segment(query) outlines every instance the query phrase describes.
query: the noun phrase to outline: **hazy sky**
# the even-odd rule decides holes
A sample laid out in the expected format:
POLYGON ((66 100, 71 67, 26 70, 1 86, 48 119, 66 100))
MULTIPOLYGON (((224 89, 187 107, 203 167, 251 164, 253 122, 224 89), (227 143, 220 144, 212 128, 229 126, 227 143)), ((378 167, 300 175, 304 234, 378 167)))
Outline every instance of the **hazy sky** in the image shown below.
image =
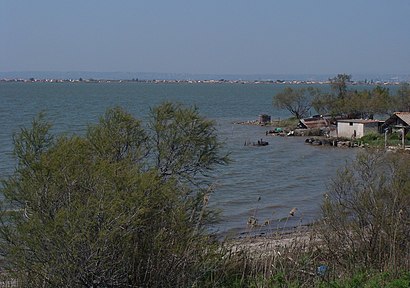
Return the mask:
POLYGON ((280 74, 395 73, 399 74, 410 73, 410 0, 345 0, 341 1, 325 0, 259 0, 251 1, 231 0, 182 1, 176 0, 123 0, 119 1, 89 0, 56 1, 52 0, 0 0, 0 72, 19 71, 54 71, 143 72, 228 74, 280 74))

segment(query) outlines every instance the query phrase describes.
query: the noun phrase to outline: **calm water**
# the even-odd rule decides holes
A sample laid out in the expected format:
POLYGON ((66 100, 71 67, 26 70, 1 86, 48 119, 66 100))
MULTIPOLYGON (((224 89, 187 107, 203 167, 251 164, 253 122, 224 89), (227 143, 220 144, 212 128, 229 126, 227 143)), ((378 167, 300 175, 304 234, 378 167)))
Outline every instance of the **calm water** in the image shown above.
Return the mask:
POLYGON ((304 144, 304 138, 265 137, 266 128, 231 124, 236 121, 253 120, 261 113, 271 114, 274 119, 290 116, 284 111, 273 110, 272 97, 277 91, 282 90, 284 86, 240 84, 157 84, 133 83, 0 83, 0 124, 0 175, 4 177, 13 171, 14 161, 11 154, 12 148, 12 135, 24 126, 28 126, 33 117, 41 111, 46 111, 48 119, 54 123, 54 133, 83 133, 87 124, 95 123, 108 107, 121 106, 138 118, 145 118, 150 108, 164 101, 171 101, 197 106, 201 114, 217 121, 219 133, 231 155, 233 163, 219 171, 216 186, 216 191, 210 198, 211 205, 222 210, 222 222, 214 228, 222 232, 234 231, 239 232, 245 230, 248 217, 255 214, 261 223, 270 218, 272 228, 309 223, 314 220, 319 212, 319 206, 327 185, 338 169, 348 160, 353 158, 353 150, 316 147, 304 144), (270 145, 263 147, 254 147, 244 146, 244 141, 256 141, 261 138, 268 141, 270 145), (293 207, 299 208, 295 216, 285 220, 293 207))

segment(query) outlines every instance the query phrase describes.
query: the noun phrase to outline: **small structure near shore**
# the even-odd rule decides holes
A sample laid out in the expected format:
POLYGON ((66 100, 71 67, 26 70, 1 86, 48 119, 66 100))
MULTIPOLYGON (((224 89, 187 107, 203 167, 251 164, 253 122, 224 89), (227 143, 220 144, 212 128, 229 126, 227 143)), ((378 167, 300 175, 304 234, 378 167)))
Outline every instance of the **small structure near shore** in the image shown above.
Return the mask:
POLYGON ((259 123, 261 124, 265 124, 265 125, 271 122, 271 116, 266 114, 260 114, 258 118, 259 123))
POLYGON ((330 117, 320 115, 316 115, 308 118, 300 119, 298 126, 298 128, 305 129, 311 129, 320 128, 329 127, 332 125, 330 117))
POLYGON ((409 127, 410 125, 410 112, 395 112, 386 120, 382 126, 383 130, 385 128, 390 128, 388 127, 394 126, 409 127))
POLYGON ((332 122, 332 118, 329 116, 317 115, 308 118, 300 119, 296 130, 295 131, 297 135, 304 136, 319 136, 336 137, 336 125, 332 122))
POLYGON ((234 124, 249 125, 268 126, 272 124, 271 116, 266 114, 260 114, 257 119, 253 120, 245 121, 234 122, 234 124))
POLYGON ((380 130, 380 128, 384 122, 379 120, 367 119, 345 119, 337 121, 337 136, 346 138, 357 139, 362 137, 370 133, 378 133, 380 130))
MULTIPOLYGON (((400 133, 400 137, 402 141, 402 148, 406 150, 406 142, 405 144, 407 134, 410 129, 410 112, 396 112, 388 119, 387 119, 381 127, 381 130, 385 132, 386 133, 392 133, 396 132, 400 133)), ((386 144, 387 135, 385 133, 385 146, 386 144)))

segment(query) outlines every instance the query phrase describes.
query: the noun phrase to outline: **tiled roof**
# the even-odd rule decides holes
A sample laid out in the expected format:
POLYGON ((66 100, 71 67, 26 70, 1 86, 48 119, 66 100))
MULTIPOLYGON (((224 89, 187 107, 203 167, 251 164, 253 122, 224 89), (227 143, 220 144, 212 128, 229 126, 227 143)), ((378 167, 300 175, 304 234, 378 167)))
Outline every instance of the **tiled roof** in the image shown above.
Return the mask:
POLYGON ((408 125, 410 125, 410 112, 395 112, 394 114, 408 125))
POLYGON ((385 121, 376 120, 372 119, 344 119, 342 120, 338 120, 338 122, 349 123, 349 122, 358 123, 366 124, 371 123, 381 123, 385 121))

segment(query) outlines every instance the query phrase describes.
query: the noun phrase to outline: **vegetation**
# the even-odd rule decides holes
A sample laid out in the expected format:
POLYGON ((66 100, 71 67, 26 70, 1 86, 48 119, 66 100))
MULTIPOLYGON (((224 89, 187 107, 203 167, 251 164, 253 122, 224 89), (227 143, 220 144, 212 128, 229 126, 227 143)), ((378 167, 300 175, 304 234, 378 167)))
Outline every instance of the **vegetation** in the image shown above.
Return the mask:
POLYGON ((213 213, 207 209, 207 201, 211 188, 207 174, 215 165, 227 163, 228 158, 220 153, 221 144, 217 139, 213 122, 206 120, 199 115, 196 109, 166 103, 152 110, 149 124, 144 128, 141 122, 119 108, 109 109, 96 126, 90 126, 85 136, 59 137, 50 134, 50 125, 40 116, 34 120, 31 128, 22 130, 14 137, 15 151, 18 161, 14 175, 2 182, 1 193, 5 196, 1 203, 0 250, 4 263, 1 268, 22 287, 176 287, 192 286, 212 268, 216 252, 215 239, 204 230, 205 224, 213 220, 213 213))
MULTIPOLYGON (((377 148, 381 148, 385 146, 385 145, 391 147, 401 147, 402 149, 402 142, 401 133, 390 133, 386 135, 378 133, 370 133, 353 142, 357 143, 359 145, 365 145, 366 147, 377 148)), ((410 135, 408 132, 405 137, 405 141, 407 144, 410 140, 410 135)))
POLYGON ((349 90, 348 86, 351 82, 351 75, 344 74, 340 74, 330 80, 331 93, 325 93, 318 89, 311 87, 296 89, 286 87, 283 92, 278 93, 274 98, 273 102, 275 107, 285 109, 295 116, 299 119, 307 116, 312 108, 318 113, 323 115, 342 116, 350 118, 366 118, 373 119, 375 114, 383 115, 384 114, 389 114, 395 111, 408 111, 410 107, 410 89, 408 84, 402 84, 396 95, 391 95, 388 88, 377 86, 371 90, 355 91, 357 90, 349 90))
POLYGON ((345 88, 340 88, 338 96, 334 94, 318 94, 318 96, 312 100, 312 107, 321 114, 339 115, 346 116, 350 118, 368 118, 373 119, 375 114, 389 114, 392 110, 392 96, 390 96, 388 89, 377 85, 373 90, 354 91, 350 91, 345 88))
POLYGON ((299 121, 300 120, 295 117, 289 117, 291 118, 287 118, 278 120, 272 120, 271 123, 273 125, 276 127, 282 127, 285 131, 288 130, 292 130, 298 125, 299 121))
POLYGON ((359 154, 354 164, 348 164, 336 176, 324 197, 322 208, 322 219, 307 231, 295 232, 288 240, 286 234, 273 233, 263 241, 250 237, 232 246, 225 263, 213 279, 219 279, 222 287, 410 287, 410 166, 410 155, 403 153, 388 153, 381 151, 371 151, 359 154))
POLYGON ((373 269, 377 271, 387 271, 396 273, 400 270, 410 270, 410 176, 409 155, 402 153, 394 154, 381 151, 373 151, 367 153, 359 154, 355 163, 341 171, 335 179, 322 205, 323 219, 318 226, 321 240, 323 241, 322 250, 328 260, 337 263, 343 273, 373 269))
POLYGON ((335 77, 328 80, 330 80, 332 90, 336 92, 337 97, 340 99, 342 99, 346 97, 348 92, 347 87, 348 83, 350 83, 352 78, 351 75, 345 74, 339 74, 335 77))
POLYGON ((322 217, 313 225, 289 236, 281 231, 272 231, 266 238, 248 237, 220 242, 206 230, 206 225, 215 220, 215 213, 207 207, 209 194, 212 190, 212 179, 209 172, 217 165, 228 163, 227 155, 222 154, 213 123, 200 116, 197 110, 165 102, 151 111, 149 122, 145 125, 120 108, 109 109, 96 125, 90 126, 84 136, 55 136, 50 133, 51 126, 41 115, 33 120, 32 127, 22 129, 14 138, 15 152, 18 162, 14 175, 2 181, 1 192, 4 196, 0 209, 0 251, 2 258, 2 280, 12 280, 17 287, 410 287, 410 154, 374 150, 359 154, 354 164, 349 164, 337 174, 324 197, 322 205, 322 217))
POLYGON ((402 83, 398 91, 396 96, 394 98, 394 102, 393 100, 394 106, 394 110, 397 111, 401 111, 410 112, 410 84, 408 83, 402 83))
POLYGON ((286 87, 283 92, 277 94, 273 102, 274 106, 279 108, 286 109, 293 115, 298 119, 303 118, 307 116, 311 107, 311 99, 316 96, 319 92, 319 90, 312 87, 302 88, 298 89, 294 89, 290 87, 286 87))

